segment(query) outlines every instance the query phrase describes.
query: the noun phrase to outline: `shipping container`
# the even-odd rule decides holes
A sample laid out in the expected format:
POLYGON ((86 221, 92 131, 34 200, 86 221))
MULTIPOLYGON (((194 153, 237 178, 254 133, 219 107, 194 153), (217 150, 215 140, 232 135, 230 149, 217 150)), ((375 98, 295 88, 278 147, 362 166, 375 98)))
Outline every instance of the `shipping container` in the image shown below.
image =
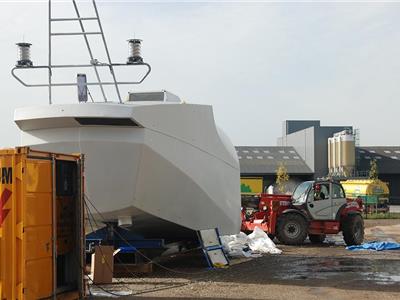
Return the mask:
POLYGON ((84 247, 83 172, 83 157, 79 155, 68 155, 36 151, 24 146, 23 148, 0 150, 0 168, 1 172, 0 195, 0 300, 28 299, 81 299, 84 295, 83 271, 84 261, 84 247))

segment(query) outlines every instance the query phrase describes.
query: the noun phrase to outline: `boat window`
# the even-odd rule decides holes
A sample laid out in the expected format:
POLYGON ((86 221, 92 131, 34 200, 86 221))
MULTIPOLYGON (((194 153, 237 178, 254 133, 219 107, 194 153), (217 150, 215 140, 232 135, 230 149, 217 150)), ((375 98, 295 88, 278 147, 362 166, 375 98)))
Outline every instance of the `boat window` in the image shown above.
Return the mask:
POLYGON ((74 119, 80 124, 83 125, 88 125, 109 126, 125 126, 138 127, 139 125, 135 122, 132 120, 128 118, 94 118, 86 117, 80 118, 82 117, 78 117, 74 119))

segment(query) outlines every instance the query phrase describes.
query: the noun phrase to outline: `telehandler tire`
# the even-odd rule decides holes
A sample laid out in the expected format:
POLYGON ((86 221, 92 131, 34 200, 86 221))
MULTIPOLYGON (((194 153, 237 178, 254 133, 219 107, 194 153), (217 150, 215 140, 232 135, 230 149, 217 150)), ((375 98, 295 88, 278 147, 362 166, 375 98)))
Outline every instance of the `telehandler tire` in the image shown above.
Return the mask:
POLYGON ((353 214, 355 215, 349 215, 343 220, 342 227, 343 237, 345 242, 347 246, 355 245, 359 245, 363 243, 364 239, 364 222, 362 217, 358 214, 353 214))
POLYGON ((306 219, 302 216, 298 214, 294 213, 290 213, 282 215, 278 218, 276 228, 276 236, 279 241, 284 244, 291 245, 298 245, 303 243, 307 236, 307 231, 308 225, 306 219))

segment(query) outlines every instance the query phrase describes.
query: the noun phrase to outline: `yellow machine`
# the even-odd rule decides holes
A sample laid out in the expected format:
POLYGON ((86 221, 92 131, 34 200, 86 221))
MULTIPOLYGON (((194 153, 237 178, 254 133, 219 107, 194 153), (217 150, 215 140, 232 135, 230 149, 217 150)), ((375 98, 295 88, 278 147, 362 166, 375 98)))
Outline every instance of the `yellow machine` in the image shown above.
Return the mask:
POLYGON ((347 198, 362 198, 366 211, 369 212, 373 211, 386 212, 389 210, 388 201, 389 203, 389 189, 388 185, 384 182, 380 180, 373 180, 367 179, 365 180, 350 180, 342 181, 341 183, 345 191, 347 198))
POLYGON ((0 168, 1 172, 0 191, 0 299, 15 300, 25 299, 29 300, 40 299, 82 299, 84 287, 83 280, 84 253, 83 192, 83 158, 79 155, 66 155, 35 151, 26 147, 0 151, 0 168))
POLYGON ((252 195, 259 194, 263 192, 263 178, 261 177, 241 177, 240 182, 241 180, 241 194, 244 195, 252 195))

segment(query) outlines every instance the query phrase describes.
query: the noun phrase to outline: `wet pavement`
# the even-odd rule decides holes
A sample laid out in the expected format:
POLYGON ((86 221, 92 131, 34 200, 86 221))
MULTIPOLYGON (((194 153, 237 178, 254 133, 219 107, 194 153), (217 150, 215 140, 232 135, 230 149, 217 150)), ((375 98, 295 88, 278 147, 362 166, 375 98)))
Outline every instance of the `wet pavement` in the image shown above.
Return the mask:
MULTIPOLYGON (((313 245, 308 242, 301 246, 290 246, 278 245, 283 251, 283 255, 267 255, 257 259, 237 261, 230 268, 207 272, 201 252, 195 253, 185 256, 179 256, 162 263, 177 272, 171 272, 156 267, 154 273, 136 278, 123 279, 124 284, 118 284, 108 288, 133 294, 123 299, 133 299, 135 294, 146 299, 277 299, 347 299, 351 300, 358 299, 400 299, 400 251, 352 251, 346 250, 341 234, 329 236, 323 245, 313 245)), ((367 220, 366 241, 400 241, 400 220, 387 220, 379 221, 367 220)))
POLYGON ((279 267, 271 274, 273 279, 284 280, 300 280, 304 281, 327 280, 334 282, 343 281, 349 283, 354 287, 359 286, 363 287, 367 284, 370 288, 374 285, 396 285, 397 288, 400 283, 400 277, 399 273, 400 267, 400 261, 387 260, 381 259, 359 259, 340 257, 316 257, 304 259, 299 259, 297 256, 292 258, 286 258, 279 262, 279 267))

